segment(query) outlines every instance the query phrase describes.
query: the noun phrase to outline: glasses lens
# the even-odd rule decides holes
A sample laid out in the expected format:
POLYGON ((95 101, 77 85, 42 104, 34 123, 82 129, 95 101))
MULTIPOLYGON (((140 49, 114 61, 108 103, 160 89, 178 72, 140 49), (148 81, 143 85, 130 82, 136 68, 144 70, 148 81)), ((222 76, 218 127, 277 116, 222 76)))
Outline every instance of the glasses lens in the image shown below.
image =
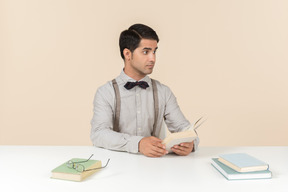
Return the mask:
POLYGON ((75 169, 79 172, 83 172, 85 168, 84 167, 84 166, 80 164, 76 164, 75 167, 75 169))
POLYGON ((72 168, 73 168, 73 162, 71 160, 67 162, 66 165, 67 167, 72 168))

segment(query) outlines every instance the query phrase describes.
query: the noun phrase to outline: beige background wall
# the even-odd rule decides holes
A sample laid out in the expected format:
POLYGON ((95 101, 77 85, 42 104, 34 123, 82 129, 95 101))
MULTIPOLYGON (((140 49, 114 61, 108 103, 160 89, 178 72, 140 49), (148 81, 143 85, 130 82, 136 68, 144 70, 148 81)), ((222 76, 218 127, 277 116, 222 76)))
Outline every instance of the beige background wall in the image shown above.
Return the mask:
POLYGON ((288 145, 288 61, 287 57, 288 47, 288 0, 190 0, 168 1, 102 0, 73 0, 0 0, 0 137, 0 145, 90 145, 90 121, 92 117, 93 98, 97 88, 118 75, 123 67, 118 48, 118 39, 120 32, 135 23, 144 23, 155 29, 160 37, 159 49, 157 55, 157 66, 151 76, 170 86, 187 118, 192 122, 202 115, 206 115, 208 120, 199 130, 202 146, 265 145, 288 145), (178 86, 183 80, 186 86, 178 86))

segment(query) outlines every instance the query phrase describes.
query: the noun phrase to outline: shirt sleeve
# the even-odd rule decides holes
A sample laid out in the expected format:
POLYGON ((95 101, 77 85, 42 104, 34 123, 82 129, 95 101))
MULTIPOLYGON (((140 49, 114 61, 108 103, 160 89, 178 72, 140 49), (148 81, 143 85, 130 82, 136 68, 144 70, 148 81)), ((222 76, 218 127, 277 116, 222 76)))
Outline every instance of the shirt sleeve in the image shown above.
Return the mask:
MULTIPOLYGON (((170 132, 178 132, 183 131, 190 127, 192 127, 191 126, 190 122, 186 119, 181 110, 177 102, 177 100, 170 88, 166 87, 165 95, 166 101, 164 115, 165 122, 170 132)), ((199 142, 199 137, 197 137, 194 141, 194 146, 193 151, 194 151, 198 148, 199 142)))
POLYGON ((101 147, 108 149, 120 151, 124 151, 134 153, 138 153, 138 145, 139 141, 144 137, 140 136, 134 136, 127 134, 113 131, 113 127, 114 113, 113 114, 115 103, 115 94, 112 85, 108 83, 98 89, 95 95, 93 104, 94 106, 93 113, 93 117, 91 121, 91 140, 94 146, 101 147))

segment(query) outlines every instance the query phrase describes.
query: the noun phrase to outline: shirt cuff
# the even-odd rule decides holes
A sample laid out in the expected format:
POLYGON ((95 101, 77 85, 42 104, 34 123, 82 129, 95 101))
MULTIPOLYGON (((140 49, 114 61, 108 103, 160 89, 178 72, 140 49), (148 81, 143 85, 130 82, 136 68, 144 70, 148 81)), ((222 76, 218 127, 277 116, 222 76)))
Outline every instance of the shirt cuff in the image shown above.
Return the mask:
POLYGON ((195 140, 194 138, 194 146, 192 152, 195 152, 198 148, 199 143, 200 141, 198 136, 195 140))
POLYGON ((127 151, 130 153, 138 153, 139 151, 139 144, 140 140, 144 137, 142 136, 134 136, 130 138, 130 140, 127 151))

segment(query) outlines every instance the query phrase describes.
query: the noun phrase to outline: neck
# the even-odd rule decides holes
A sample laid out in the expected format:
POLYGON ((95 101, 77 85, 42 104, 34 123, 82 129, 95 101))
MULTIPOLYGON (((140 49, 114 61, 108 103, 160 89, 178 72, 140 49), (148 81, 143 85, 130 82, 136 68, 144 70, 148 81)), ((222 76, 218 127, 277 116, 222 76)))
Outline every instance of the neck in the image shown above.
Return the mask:
POLYGON ((145 74, 137 73, 133 70, 130 69, 126 67, 124 69, 124 73, 128 76, 132 78, 137 81, 141 80, 142 79, 147 75, 145 74))

